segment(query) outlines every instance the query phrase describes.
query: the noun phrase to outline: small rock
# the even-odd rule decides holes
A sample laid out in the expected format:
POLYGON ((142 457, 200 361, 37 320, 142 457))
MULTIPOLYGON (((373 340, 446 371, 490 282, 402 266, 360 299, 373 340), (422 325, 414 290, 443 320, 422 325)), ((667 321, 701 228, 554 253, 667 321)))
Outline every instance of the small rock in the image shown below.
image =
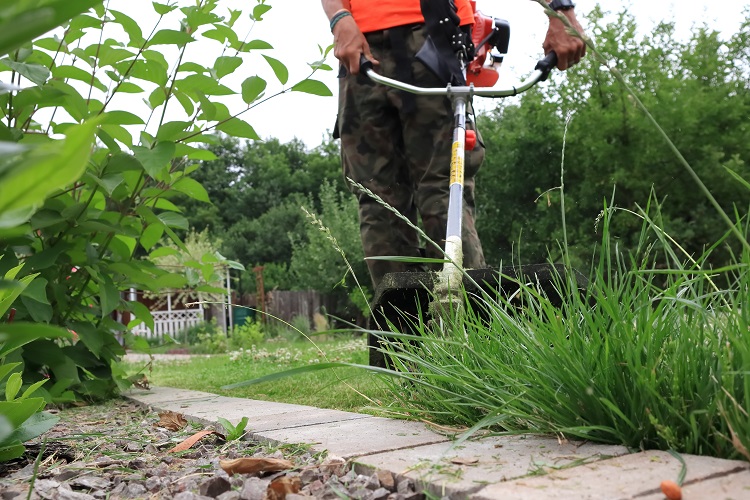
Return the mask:
POLYGON ((319 480, 315 480, 302 488, 302 491, 316 497, 320 496, 320 493, 325 489, 325 485, 319 480))
POLYGON ((350 489, 349 493, 348 494, 350 498, 357 500, 364 500, 370 493, 370 491, 364 488, 360 487, 354 489, 350 489))
POLYGON ((286 500, 306 500, 310 498, 310 497, 305 495, 293 493, 289 493, 285 497, 286 500))
POLYGON ((110 484, 109 480, 103 477, 99 477, 91 475, 85 475, 73 479, 68 482, 73 486, 76 487, 92 489, 104 489, 109 488, 110 484))
POLYGON ((34 488, 34 492, 44 499, 52 499, 56 493, 60 485, 61 484, 57 481, 45 479, 39 479, 35 481, 34 488))
POLYGON ((89 494, 64 489, 60 488, 55 496, 55 500, 95 500, 95 497, 89 494))
POLYGON ((193 493, 193 492, 186 491, 178 494, 173 497, 173 500, 212 500, 211 497, 207 497, 193 493))
POLYGON ((381 500, 385 499, 389 496, 391 492, 385 488, 381 487, 373 491, 367 496, 365 500, 381 500))
POLYGON ((334 455, 329 455, 323 463, 321 464, 320 469, 322 472, 327 473, 338 476, 342 476, 345 472, 346 466, 346 461, 342 458, 338 457, 334 455))
POLYGON ((112 489, 110 493, 112 497, 122 496, 124 493, 127 487, 127 483, 123 482, 121 482, 115 486, 114 489, 112 489))
POLYGON ((414 493, 407 494, 405 495, 404 500, 424 500, 425 498, 425 494, 421 492, 412 492, 414 493))
POLYGON ((368 477, 364 485, 368 489, 373 491, 378 489, 381 488, 381 484, 376 474, 371 475, 373 476, 368 477))
POLYGON ((240 498, 243 500, 264 500, 267 492, 269 481, 254 477, 246 479, 240 492, 240 498))
POLYGON ((138 452, 142 450, 143 448, 140 443, 134 441, 130 441, 125 444, 124 449, 125 451, 130 452, 138 452))
POLYGON ((150 444, 146 445, 143 451, 148 454, 149 454, 153 455, 158 454, 159 451, 157 447, 153 444, 149 443, 150 444))
POLYGON ((157 476, 152 476, 146 480, 144 485, 147 491, 152 492, 158 491, 161 487, 161 478, 157 476))
POLYGON ((199 486, 199 491, 201 495, 212 497, 216 497, 230 490, 231 489, 231 485, 229 481, 223 477, 215 476, 203 481, 199 486))
POLYGON ((341 483, 342 483, 347 485, 353 482, 357 477, 358 476, 356 472, 352 469, 348 473, 341 477, 340 478, 341 483))
POLYGON ((412 480, 408 478, 398 482, 396 489, 397 493, 405 495, 414 492, 414 488, 412 482, 412 480))
POLYGON ((390 491, 394 491, 395 487, 395 483, 393 475, 390 471, 378 470, 375 475, 379 481, 380 485, 384 488, 388 489, 390 491))
POLYGON ((387 498, 386 500, 405 500, 405 495, 398 493, 391 493, 387 498))
POLYGON ((301 481, 305 484, 307 484, 315 480, 319 472, 317 469, 305 469, 301 471, 300 476, 301 481))
POLYGON ((142 496, 147 493, 147 489, 143 484, 137 483, 128 483, 123 494, 126 498, 137 498, 142 496))
POLYGON ((231 491, 227 491, 216 497, 217 500, 239 500, 240 498, 240 494, 239 492, 234 490, 229 490, 231 491))
POLYGON ((162 462, 168 465, 173 463, 174 459, 173 457, 169 456, 165 456, 161 458, 161 462, 162 462))

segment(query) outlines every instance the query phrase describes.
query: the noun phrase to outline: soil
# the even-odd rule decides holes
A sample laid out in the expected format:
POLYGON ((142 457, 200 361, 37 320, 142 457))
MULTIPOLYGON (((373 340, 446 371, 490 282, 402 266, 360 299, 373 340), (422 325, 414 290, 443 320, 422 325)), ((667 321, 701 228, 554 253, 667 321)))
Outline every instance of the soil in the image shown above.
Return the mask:
POLYGON ((415 500, 424 498, 424 494, 415 492, 414 484, 408 478, 397 482, 390 472, 381 471, 371 476, 359 475, 342 459, 315 452, 305 445, 281 445, 263 444, 244 439, 226 440, 226 428, 210 428, 186 422, 177 414, 161 414, 126 400, 115 400, 103 404, 52 411, 60 417, 59 423, 42 437, 28 443, 26 454, 20 459, 0 464, 0 499, 47 499, 76 500, 99 499, 167 499, 189 500, 215 498, 222 500, 299 500, 303 498, 333 499, 350 498, 365 500, 415 500), (244 458, 268 472, 240 473, 232 470, 230 460, 244 458), (174 451, 175 446, 201 431, 210 431, 184 451, 174 451))

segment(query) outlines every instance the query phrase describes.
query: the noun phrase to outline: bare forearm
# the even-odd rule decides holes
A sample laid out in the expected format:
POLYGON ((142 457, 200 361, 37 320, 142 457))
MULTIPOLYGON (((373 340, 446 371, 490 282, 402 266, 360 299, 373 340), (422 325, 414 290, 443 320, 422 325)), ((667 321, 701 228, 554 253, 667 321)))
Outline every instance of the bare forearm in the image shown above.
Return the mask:
POLYGON ((330 20, 336 12, 342 9, 350 9, 350 4, 349 0, 322 0, 322 5, 326 15, 330 20))

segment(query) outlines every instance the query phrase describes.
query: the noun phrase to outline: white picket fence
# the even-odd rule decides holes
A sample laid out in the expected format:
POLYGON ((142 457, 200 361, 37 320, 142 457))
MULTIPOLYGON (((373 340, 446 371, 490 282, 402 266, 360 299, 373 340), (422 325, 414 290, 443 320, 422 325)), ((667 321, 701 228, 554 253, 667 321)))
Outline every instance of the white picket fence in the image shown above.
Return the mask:
POLYGON ((149 328, 144 322, 132 329, 133 334, 144 337, 148 339, 157 339, 161 340, 165 334, 170 336, 176 339, 177 334, 190 327, 201 324, 205 322, 203 309, 190 309, 184 310, 179 309, 168 311, 152 311, 152 315, 154 320, 154 329, 149 328))

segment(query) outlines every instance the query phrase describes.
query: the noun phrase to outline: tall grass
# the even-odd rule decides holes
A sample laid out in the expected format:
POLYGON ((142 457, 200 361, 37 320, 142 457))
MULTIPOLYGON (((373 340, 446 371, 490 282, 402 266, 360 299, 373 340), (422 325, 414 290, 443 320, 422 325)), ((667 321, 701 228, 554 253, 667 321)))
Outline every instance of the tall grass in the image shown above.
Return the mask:
POLYGON ((747 411, 750 406, 750 254, 744 252, 735 265, 721 271, 705 271, 700 268, 709 253, 694 261, 684 259, 664 232, 645 216, 640 248, 630 254, 621 253, 609 231, 613 210, 604 210, 601 225, 603 235, 597 267, 592 272, 587 290, 582 293, 561 276, 555 281, 563 304, 556 307, 557 297, 548 297, 532 283, 521 283, 521 292, 515 297, 485 297, 482 311, 469 311, 459 320, 445 318, 447 325, 434 332, 426 322, 412 324, 417 335, 399 335, 403 343, 385 348, 399 376, 389 379, 389 391, 399 402, 394 412, 437 423, 512 432, 554 433, 602 442, 623 444, 635 449, 657 448, 726 457, 749 456, 750 422, 747 411), (720 289, 715 285, 719 274, 728 285, 720 289))

